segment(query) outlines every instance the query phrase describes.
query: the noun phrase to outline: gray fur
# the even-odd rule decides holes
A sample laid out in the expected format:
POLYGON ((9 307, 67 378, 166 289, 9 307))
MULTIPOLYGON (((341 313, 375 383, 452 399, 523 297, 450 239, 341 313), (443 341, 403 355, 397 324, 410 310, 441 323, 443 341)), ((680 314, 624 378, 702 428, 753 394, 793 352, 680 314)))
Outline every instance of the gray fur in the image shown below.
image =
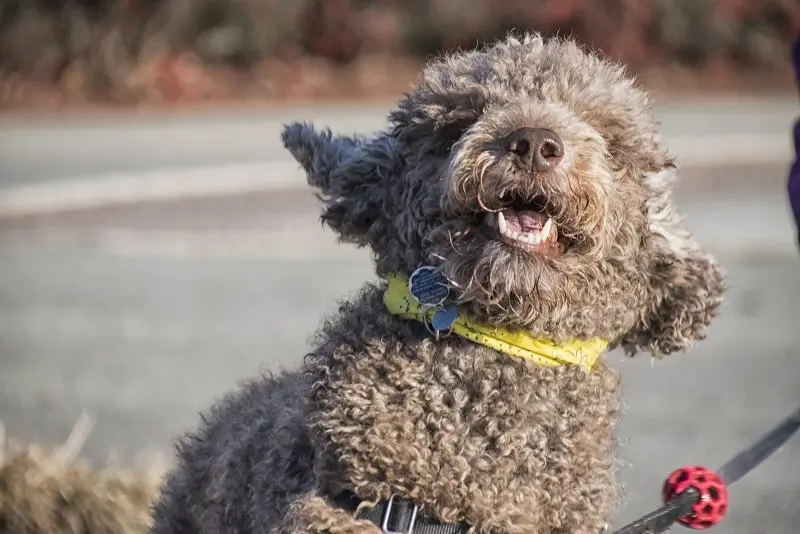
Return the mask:
MULTIPOLYGON (((423 70, 422 79, 389 115, 389 128, 372 138, 337 136, 308 124, 287 125, 282 142, 304 168, 323 205, 322 219, 344 241, 372 249, 377 275, 408 274, 421 265, 439 266, 457 288, 461 306, 477 321, 522 329, 556 340, 599 336, 633 354, 645 349, 657 357, 689 348, 704 336, 726 289, 722 270, 685 229, 670 195, 677 169, 660 144, 647 95, 616 65, 568 40, 527 35, 509 38, 483 50, 463 52, 435 60, 423 70), (563 255, 533 255, 509 247, 479 231, 486 211, 501 206, 506 191, 527 199, 546 199, 548 211, 567 239, 563 255), (510 165, 498 150, 496 140, 522 126, 549 128, 561 137, 567 153, 558 168, 531 176, 510 165)), ((224 399, 205 417, 200 429, 181 440, 178 465, 168 478, 156 507, 154 533, 189 532, 374 533, 378 530, 332 505, 329 498, 346 488, 366 499, 385 499, 395 492, 413 498, 430 514, 446 521, 468 520, 476 533, 595 534, 609 519, 619 499, 613 469, 613 430, 618 408, 618 377, 601 362, 591 374, 573 367, 541 368, 452 336, 435 342, 421 324, 394 318, 382 308, 382 284, 368 284, 322 325, 312 352, 298 372, 259 378, 224 399)))

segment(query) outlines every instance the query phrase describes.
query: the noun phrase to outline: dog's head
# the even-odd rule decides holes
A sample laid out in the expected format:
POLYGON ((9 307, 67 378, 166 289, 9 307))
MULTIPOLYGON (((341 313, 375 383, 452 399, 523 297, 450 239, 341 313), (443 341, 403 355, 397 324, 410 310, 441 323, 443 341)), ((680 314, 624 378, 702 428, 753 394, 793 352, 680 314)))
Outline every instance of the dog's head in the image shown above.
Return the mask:
POLYGON ((379 274, 409 273, 421 265, 438 266, 457 288, 462 306, 480 321, 525 329, 550 338, 602 337, 633 352, 643 347, 659 355, 686 348, 702 337, 720 302, 725 283, 718 267, 685 230, 670 198, 676 167, 660 145, 648 97, 618 65, 586 52, 572 41, 531 36, 509 38, 486 49, 451 55, 431 63, 423 70, 421 80, 390 115, 391 129, 374 140, 354 140, 334 158, 342 181, 338 187, 329 175, 326 220, 348 240, 373 247, 379 274))

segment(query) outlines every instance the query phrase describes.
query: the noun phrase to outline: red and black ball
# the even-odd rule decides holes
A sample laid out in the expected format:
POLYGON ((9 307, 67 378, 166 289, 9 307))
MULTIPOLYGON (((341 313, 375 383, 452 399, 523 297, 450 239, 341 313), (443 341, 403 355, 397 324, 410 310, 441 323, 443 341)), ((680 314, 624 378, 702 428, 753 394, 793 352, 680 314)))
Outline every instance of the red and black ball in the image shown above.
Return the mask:
POLYGON ((728 510, 728 492, 725 484, 716 473, 706 468, 698 466, 687 466, 673 472, 665 482, 661 498, 666 502, 691 488, 695 489, 699 494, 699 500, 693 507, 691 513, 678 521, 691 529, 702 530, 707 529, 721 522, 728 510))

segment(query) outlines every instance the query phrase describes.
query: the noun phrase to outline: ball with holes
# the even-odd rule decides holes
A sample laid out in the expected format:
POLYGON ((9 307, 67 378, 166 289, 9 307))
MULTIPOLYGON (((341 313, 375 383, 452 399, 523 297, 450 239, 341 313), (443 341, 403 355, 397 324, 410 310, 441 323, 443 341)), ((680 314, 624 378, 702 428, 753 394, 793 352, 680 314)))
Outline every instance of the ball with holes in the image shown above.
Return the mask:
POLYGON ((687 466, 675 471, 669 476, 664 485, 662 497, 665 502, 686 491, 690 488, 697 490, 700 495, 700 500, 693 507, 691 513, 679 520, 679 522, 690 528, 698 530, 707 529, 719 523, 724 517, 728 507, 728 493, 724 482, 716 473, 706 468, 698 466, 687 466))

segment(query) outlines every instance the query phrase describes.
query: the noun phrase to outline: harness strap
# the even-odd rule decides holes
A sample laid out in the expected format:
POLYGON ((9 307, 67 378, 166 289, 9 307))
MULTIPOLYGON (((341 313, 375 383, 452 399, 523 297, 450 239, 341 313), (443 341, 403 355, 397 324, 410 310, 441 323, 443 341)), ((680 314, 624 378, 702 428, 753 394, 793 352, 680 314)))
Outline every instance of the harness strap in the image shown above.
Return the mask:
POLYGON ((373 506, 363 505, 359 511, 358 507, 364 502, 352 492, 345 492, 332 499, 333 504, 353 514, 356 519, 365 520, 374 524, 385 534, 466 534, 470 527, 465 523, 444 523, 434 518, 423 515, 419 512, 419 507, 412 501, 398 497, 393 497, 387 501, 382 501, 373 506))

